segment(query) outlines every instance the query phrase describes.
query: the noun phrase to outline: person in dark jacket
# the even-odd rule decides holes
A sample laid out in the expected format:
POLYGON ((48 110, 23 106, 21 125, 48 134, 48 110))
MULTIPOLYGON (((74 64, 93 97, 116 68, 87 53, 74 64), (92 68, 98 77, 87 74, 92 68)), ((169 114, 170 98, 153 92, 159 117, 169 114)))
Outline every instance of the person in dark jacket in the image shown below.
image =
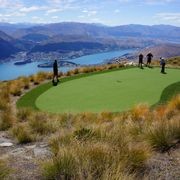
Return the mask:
POLYGON ((164 58, 160 57, 160 61, 161 69, 161 73, 165 74, 165 67, 166 63, 164 58))
POLYGON ((153 55, 150 51, 147 55, 147 65, 149 68, 153 57, 153 55))
POLYGON ((57 60, 55 60, 53 64, 53 81, 52 81, 54 85, 55 83, 55 78, 56 80, 56 84, 59 82, 58 77, 58 67, 57 60))
POLYGON ((139 62, 138 66, 142 69, 143 69, 143 65, 142 67, 143 61, 143 54, 140 54, 139 57, 139 62))

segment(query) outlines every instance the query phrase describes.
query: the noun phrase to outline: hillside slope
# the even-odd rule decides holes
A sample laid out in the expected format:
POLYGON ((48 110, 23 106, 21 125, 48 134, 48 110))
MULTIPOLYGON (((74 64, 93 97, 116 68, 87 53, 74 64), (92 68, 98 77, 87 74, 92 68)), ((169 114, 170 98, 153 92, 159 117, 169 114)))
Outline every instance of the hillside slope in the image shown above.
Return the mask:
POLYGON ((152 58, 157 59, 159 59, 162 55, 162 57, 167 58, 178 56, 180 56, 180 44, 161 44, 163 45, 152 46, 154 47, 149 47, 140 51, 139 53, 141 53, 145 55, 149 53, 150 52, 152 53, 154 57, 152 58))

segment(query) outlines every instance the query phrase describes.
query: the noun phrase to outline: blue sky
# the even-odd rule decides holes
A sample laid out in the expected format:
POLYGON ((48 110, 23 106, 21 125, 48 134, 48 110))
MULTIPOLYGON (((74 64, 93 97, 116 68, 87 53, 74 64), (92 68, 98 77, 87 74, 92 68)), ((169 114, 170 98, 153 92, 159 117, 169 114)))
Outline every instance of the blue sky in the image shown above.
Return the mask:
POLYGON ((112 26, 116 25, 133 24, 144 24, 148 25, 161 24, 166 24, 180 26, 180 0, 0 0, 0 22, 20 23, 24 22, 39 23, 45 23, 68 22, 72 21, 75 22, 100 23, 112 26))

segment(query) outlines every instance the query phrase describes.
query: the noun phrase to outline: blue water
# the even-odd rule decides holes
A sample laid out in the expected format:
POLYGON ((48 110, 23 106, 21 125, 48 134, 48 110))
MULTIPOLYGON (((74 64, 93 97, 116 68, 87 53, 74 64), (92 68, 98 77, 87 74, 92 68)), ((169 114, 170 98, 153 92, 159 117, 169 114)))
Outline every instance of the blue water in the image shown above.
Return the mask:
MULTIPOLYGON (((52 71, 52 68, 38 68, 37 65, 43 63, 47 61, 40 61, 38 62, 33 62, 28 64, 22 65, 14 65, 14 62, 2 63, 0 65, 0 79, 1 81, 15 79, 20 76, 28 76, 36 73, 40 71, 48 71, 46 72, 52 71)), ((71 60, 69 60, 81 65, 90 65, 103 63, 105 60, 120 56, 121 56, 127 53, 130 53, 136 50, 132 49, 128 49, 129 50, 110 51, 112 52, 101 53, 90 55, 84 56, 71 60)), ((73 68, 71 67, 61 67, 59 71, 66 72, 71 69, 73 68)))

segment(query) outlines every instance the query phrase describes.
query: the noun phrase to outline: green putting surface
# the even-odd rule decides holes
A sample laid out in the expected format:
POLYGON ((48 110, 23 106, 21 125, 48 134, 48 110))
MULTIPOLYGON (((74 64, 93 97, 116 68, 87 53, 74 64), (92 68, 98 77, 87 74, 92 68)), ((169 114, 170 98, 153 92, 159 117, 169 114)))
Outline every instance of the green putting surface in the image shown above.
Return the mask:
POLYGON ((180 70, 176 69, 167 69, 167 74, 161 74, 159 68, 146 68, 142 70, 138 68, 134 68, 130 69, 122 70, 98 74, 61 83, 57 86, 48 89, 37 98, 35 102, 37 108, 44 111, 59 113, 64 112, 73 112, 73 113, 86 111, 93 112, 107 111, 116 112, 127 110, 131 108, 139 103, 146 103, 152 105, 158 102, 164 89, 171 84, 180 81, 180 70))

